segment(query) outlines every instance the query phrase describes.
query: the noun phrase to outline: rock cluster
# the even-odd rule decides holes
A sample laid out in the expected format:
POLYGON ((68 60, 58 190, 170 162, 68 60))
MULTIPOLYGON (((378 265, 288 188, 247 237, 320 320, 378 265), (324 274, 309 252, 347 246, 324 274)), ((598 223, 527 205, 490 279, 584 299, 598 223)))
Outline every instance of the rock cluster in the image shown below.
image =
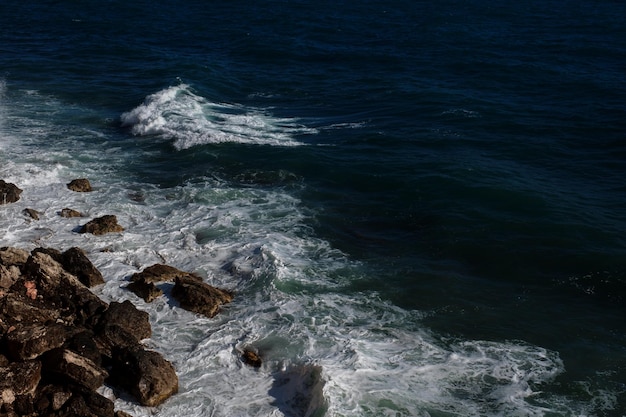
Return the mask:
POLYGON ((173 366, 157 352, 147 350, 140 341, 151 336, 151 329, 147 313, 140 311, 130 301, 105 303, 88 288, 103 282, 101 275, 79 248, 72 248, 64 252, 45 248, 38 248, 29 253, 19 248, 0 248, 0 416, 81 416, 116 417, 125 415, 114 411, 113 402, 95 391, 105 383, 130 394, 142 405, 157 406, 178 391, 178 378, 173 366))

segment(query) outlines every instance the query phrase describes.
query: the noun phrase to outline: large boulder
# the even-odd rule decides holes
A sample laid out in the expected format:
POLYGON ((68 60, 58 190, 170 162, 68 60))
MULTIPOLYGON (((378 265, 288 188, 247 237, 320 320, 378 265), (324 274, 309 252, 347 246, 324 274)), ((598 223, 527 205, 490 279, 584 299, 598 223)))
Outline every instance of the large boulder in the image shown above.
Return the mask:
POLYGON ((91 192, 92 190, 91 184, 90 184, 89 180, 84 178, 79 178, 81 179, 75 179, 71 181, 71 182, 67 184, 68 189, 78 192, 91 192))
POLYGON ((117 219, 115 215, 105 215, 94 219, 90 221, 84 225, 79 229, 79 233, 90 233, 96 235, 102 235, 108 233, 120 232, 125 231, 123 227, 117 223, 117 219))
POLYGON ((111 302, 108 308, 103 314, 100 323, 102 327, 111 326, 113 325, 118 326, 130 334, 138 342, 143 339, 150 337, 152 332, 148 313, 137 309, 130 301, 127 300, 121 303, 117 302, 111 302))
POLYGON ((26 251, 22 249, 10 247, 4 247, 0 249, 0 263, 6 266, 15 266, 22 267, 26 262, 30 254, 26 251))
POLYGON ((137 348, 129 349, 115 349, 113 356, 113 365, 111 371, 112 379, 134 396, 140 404, 153 407, 161 404, 170 397, 178 392, 178 378, 172 364, 163 358, 158 352, 137 348))
POLYGON ((4 180, 0 180, 0 205, 5 204, 13 203, 18 201, 23 190, 19 188, 14 184, 5 182, 4 180))
POLYGON ((82 249, 73 246, 62 254, 62 264, 65 270, 76 276, 80 281, 82 283, 88 287, 92 287, 104 283, 103 277, 99 270, 93 265, 82 249))
POLYGON ((232 301, 233 297, 232 292, 211 286, 203 282, 198 278, 186 276, 175 277, 175 284, 172 290, 172 296, 179 302, 181 307, 187 310, 202 314, 210 318, 215 316, 219 311, 221 305, 232 301))
POLYGON ((108 376, 107 371, 91 360, 68 349, 58 348, 47 352, 43 358, 44 370, 51 375, 53 379, 65 384, 75 384, 91 390, 95 390, 100 387, 108 376))

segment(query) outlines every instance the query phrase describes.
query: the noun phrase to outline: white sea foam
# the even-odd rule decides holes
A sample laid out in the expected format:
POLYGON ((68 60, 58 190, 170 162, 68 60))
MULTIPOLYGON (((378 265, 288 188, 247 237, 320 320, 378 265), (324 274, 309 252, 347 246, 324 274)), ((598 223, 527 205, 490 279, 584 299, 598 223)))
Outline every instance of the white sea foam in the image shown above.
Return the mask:
MULTIPOLYGON (((77 153, 94 152, 100 156, 87 166, 75 163, 74 156, 52 146, 47 157, 17 146, 1 156, 0 176, 24 188, 21 201, 0 208, 1 246, 11 245, 31 249, 43 245, 63 250, 76 245, 85 250, 107 280, 96 291, 106 301, 130 300, 150 315, 154 335, 145 342, 175 364, 180 380, 180 392, 162 405, 152 409, 139 406, 127 397, 114 398, 116 407, 137 416, 293 416, 295 406, 301 414, 315 413, 317 404, 293 405, 292 397, 313 401, 314 389, 306 386, 319 368, 328 416, 419 416, 442 415, 485 416, 540 416, 552 413, 569 415, 581 408, 567 398, 551 398, 551 405, 541 400, 540 388, 565 369, 557 353, 517 341, 444 340, 421 325, 421 312, 403 310, 384 301, 371 292, 359 293, 344 290, 359 273, 359 266, 308 229, 300 200, 279 189, 233 188, 212 179, 165 189, 131 181, 110 167, 117 154, 100 148, 76 149, 77 153), (208 283, 235 290, 237 298, 212 320, 183 310, 170 298, 171 284, 161 284, 166 294, 148 305, 125 289, 129 275, 155 263, 164 263, 202 275, 208 283), (89 219, 104 214, 115 214, 126 229, 123 233, 98 236, 78 234, 74 230, 89 219), (90 193, 71 193, 64 184, 75 177, 92 177, 96 190, 90 193), (265 362, 260 369, 250 368, 240 361, 240 351, 248 346, 258 350, 265 362), (65 206, 84 212, 87 218, 65 219, 56 213, 65 206), (40 221, 32 221, 20 213, 26 206, 41 211, 40 221), (281 388, 277 382, 287 377, 302 379, 292 390, 281 388)), ((17 145, 32 133, 28 119, 1 129, 0 134, 17 145)), ((40 122, 32 139, 38 150, 55 127, 40 122)), ((154 102, 179 94, 177 87, 155 97, 154 102)), ((101 392, 113 398, 113 391, 104 387, 101 392)))
POLYGON ((260 109, 248 108, 238 105, 212 102, 194 93, 188 85, 182 84, 177 86, 170 87, 148 96, 142 104, 121 116, 122 125, 130 127, 133 134, 141 136, 154 135, 173 141, 174 146, 178 149, 186 149, 198 145, 228 142, 263 145, 292 146, 302 144, 293 137, 297 135, 317 133, 314 129, 303 126, 295 119, 287 118, 277 118, 260 109))

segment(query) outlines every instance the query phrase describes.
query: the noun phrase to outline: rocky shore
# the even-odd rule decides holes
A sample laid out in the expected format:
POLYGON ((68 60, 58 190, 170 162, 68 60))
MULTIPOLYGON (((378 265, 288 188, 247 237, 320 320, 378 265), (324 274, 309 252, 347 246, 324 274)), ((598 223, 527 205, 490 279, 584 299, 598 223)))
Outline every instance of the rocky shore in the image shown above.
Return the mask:
MULTIPOLYGON (((15 247, 0 247, 0 417, 129 417, 126 412, 114 409, 114 400, 100 394, 102 386, 108 386, 115 395, 133 398, 139 405, 156 407, 178 392, 179 382, 175 367, 158 352, 146 348, 142 341, 152 335, 148 313, 140 310, 130 301, 106 303, 90 290, 106 281, 81 248, 73 247, 62 252, 54 248, 39 247, 29 251, 15 247)), ((148 303, 165 295, 160 286, 174 284, 169 294, 180 307, 210 318, 218 314, 222 305, 233 300, 233 292, 207 285, 199 275, 162 264, 155 264, 133 274, 125 288, 148 303)), ((276 400, 273 404, 286 415, 307 417, 323 415, 327 406, 322 391, 321 367, 304 364, 291 366, 272 373, 274 383, 269 393, 276 400)), ((74 231, 99 235, 125 232, 114 214, 91 219, 74 231)), ((23 191, 13 184, 0 180, 0 205, 18 202, 23 191)), ((263 361, 257 350, 251 347, 239 351, 241 362, 253 368, 262 368, 263 361)), ((93 190, 87 179, 75 179, 66 185, 73 192, 89 192, 93 190)), ((83 217, 82 213, 70 208, 64 208, 56 213, 62 217, 83 217)), ((39 220, 40 212, 27 207, 22 213, 33 221, 39 220)))
MULTIPOLYGON (((129 414, 114 410, 114 402, 97 392, 105 384, 117 392, 125 392, 143 406, 158 406, 178 391, 178 377, 173 365, 159 353, 145 348, 141 341, 152 334, 148 313, 138 310, 130 301, 105 303, 89 289, 104 283, 104 278, 80 248, 74 247, 62 252, 53 248, 37 248, 29 252, 16 247, 1 247, 0 252, 0 416, 43 416, 68 417, 72 416, 123 417, 129 414)), ((182 308, 211 317, 218 313, 220 305, 231 301, 234 294, 205 284, 200 277, 160 263, 133 275, 128 289, 148 301, 163 295, 156 283, 170 281, 175 283, 172 293, 182 308)), ((125 230, 112 214, 88 221, 78 232, 98 235, 125 230)), ((1 204, 8 204, 18 201, 22 190, 13 184, 0 180, 1 204)), ((86 179, 78 179, 68 184, 68 188, 77 192, 89 192, 92 188, 86 179)), ((38 211, 28 208, 23 213, 37 220, 38 211)), ((63 209, 58 215, 81 215, 70 209, 63 209)))

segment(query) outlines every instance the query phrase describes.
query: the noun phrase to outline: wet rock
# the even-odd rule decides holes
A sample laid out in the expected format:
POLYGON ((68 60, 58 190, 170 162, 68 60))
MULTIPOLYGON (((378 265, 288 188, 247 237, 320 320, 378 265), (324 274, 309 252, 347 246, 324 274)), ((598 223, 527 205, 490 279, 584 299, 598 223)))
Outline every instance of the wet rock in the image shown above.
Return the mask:
POLYGON ((258 354, 254 351, 250 349, 245 349, 242 354, 242 359, 244 363, 253 367, 257 368, 261 367, 262 363, 262 360, 258 354))
POLYGON ((94 219, 84 225, 79 229, 79 233, 90 233, 96 235, 102 235, 108 233, 120 232, 125 231, 123 227, 117 223, 117 218, 113 215, 105 215, 94 219))
POLYGON ((92 188, 90 183, 88 179, 82 178, 80 179, 75 179, 71 181, 71 182, 67 184, 68 189, 78 192, 91 192, 92 188))
POLYGON ((152 302, 155 299, 163 295, 163 291, 159 288, 155 286, 154 282, 147 282, 142 279, 129 283, 126 288, 128 289, 148 303, 152 302))
POLYGON ((324 415, 327 406, 327 402, 323 395, 324 382, 322 378, 322 368, 315 365, 293 365, 284 370, 274 374, 274 382, 269 392, 276 400, 272 403, 279 408, 284 415, 310 417, 324 415))
POLYGON ((141 281, 151 283, 155 283, 174 280, 177 277, 195 277, 200 280, 202 278, 193 274, 183 271, 171 266, 162 264, 155 264, 146 268, 142 271, 134 274, 130 277, 132 282, 136 282, 141 281))
POLYGON ((82 283, 88 287, 99 285, 104 283, 103 277, 99 270, 93 265, 82 249, 73 246, 62 254, 62 264, 65 270, 76 276, 79 280, 82 283))
POLYGON ((46 325, 38 323, 20 325, 6 335, 6 342, 7 352, 15 361, 22 361, 34 359, 46 352, 59 347, 65 343, 67 335, 64 326, 57 324, 46 325))
POLYGON ((172 296, 179 302, 181 307, 187 310, 202 314, 210 318, 215 316, 219 311, 222 304, 231 302, 233 298, 233 294, 229 291, 213 287, 193 277, 176 277, 174 287, 172 290, 172 296))
POLYGON ((83 217, 83 214, 79 211, 68 208, 63 208, 59 213, 60 216, 66 218, 83 217))
POLYGON ((39 220, 39 215, 41 214, 37 211, 31 208, 26 208, 22 211, 23 213, 23 214, 33 219, 34 220, 39 220))
POLYGON ((4 180, 0 180, 0 205, 5 204, 13 203, 18 201, 23 190, 19 188, 14 184, 5 182, 4 180))
POLYGON ((158 406, 178 391, 178 378, 172 364, 163 358, 159 353, 139 348, 132 349, 115 349, 113 357, 113 364, 111 372, 112 378, 123 388, 130 392, 143 406, 158 406))

